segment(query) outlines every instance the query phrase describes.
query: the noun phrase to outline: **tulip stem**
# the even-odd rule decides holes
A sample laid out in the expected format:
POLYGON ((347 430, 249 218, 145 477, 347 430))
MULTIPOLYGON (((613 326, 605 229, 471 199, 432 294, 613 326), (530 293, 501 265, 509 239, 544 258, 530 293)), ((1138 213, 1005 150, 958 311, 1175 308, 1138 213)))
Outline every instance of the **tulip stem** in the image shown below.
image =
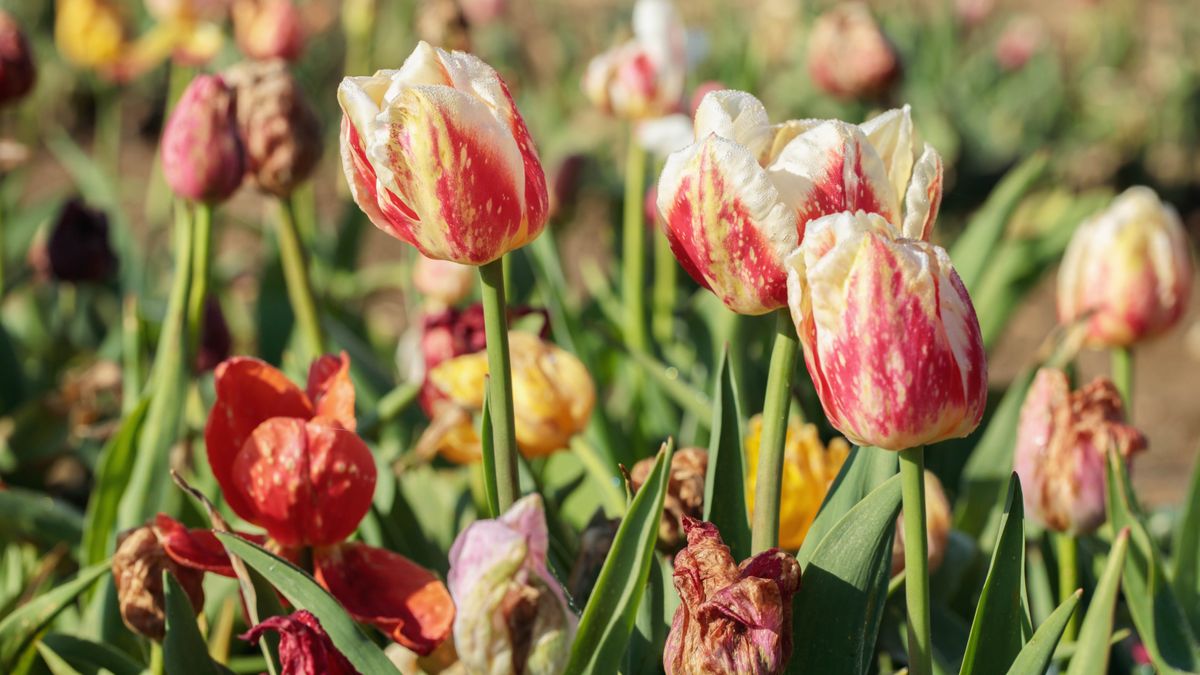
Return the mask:
MULTIPOLYGON (((1078 578, 1078 543, 1076 538, 1068 533, 1052 533, 1055 539, 1058 556, 1059 596, 1061 601, 1065 601, 1072 597, 1079 585, 1078 578)), ((1062 637, 1062 643, 1072 643, 1077 639, 1080 623, 1080 612, 1074 612, 1069 620, 1062 637)))
POLYGON ((1132 402, 1134 375, 1133 353, 1131 347, 1113 347, 1112 352, 1112 380, 1121 396, 1125 409, 1127 419, 1132 419, 1132 402))
POLYGON ((295 208, 292 198, 288 196, 279 199, 278 237, 282 264, 290 303, 303 337, 307 359, 314 359, 325 352, 325 339, 312 289, 308 264, 297 227, 295 208))
POLYGON ((931 624, 928 565, 927 552, 928 544, 925 511, 924 446, 919 446, 899 452, 902 481, 902 494, 903 516, 909 671, 913 675, 932 675, 931 624))
POLYGON ((211 276, 212 219, 213 207, 210 203, 200 202, 195 204, 193 212, 191 281, 188 300, 187 321, 189 356, 193 365, 200 348, 200 339, 204 314, 204 308, 211 276))
POLYGON ((494 458, 492 462, 496 473, 497 501, 501 512, 507 511, 519 493, 511 371, 503 267, 503 257, 479 267, 484 311, 486 344, 489 370, 488 387, 490 416, 492 421, 494 458))
POLYGON ((752 528, 752 553, 756 554, 777 546, 780 517, 779 509, 785 444, 790 402, 790 392, 798 351, 798 339, 787 309, 781 309, 776 312, 776 333, 768 374, 763 408, 760 450, 756 476, 752 528))
POLYGON ((625 172, 622 254, 622 286, 625 315, 625 339, 632 350, 647 352, 648 344, 645 322, 645 264, 646 230, 644 222, 644 188, 646 168, 646 154, 631 129, 628 145, 625 172))
POLYGON ((654 252, 654 275, 652 331, 655 340, 664 345, 672 343, 673 337, 673 314, 676 304, 677 275, 678 265, 665 235, 657 232, 654 236, 655 245, 654 252))

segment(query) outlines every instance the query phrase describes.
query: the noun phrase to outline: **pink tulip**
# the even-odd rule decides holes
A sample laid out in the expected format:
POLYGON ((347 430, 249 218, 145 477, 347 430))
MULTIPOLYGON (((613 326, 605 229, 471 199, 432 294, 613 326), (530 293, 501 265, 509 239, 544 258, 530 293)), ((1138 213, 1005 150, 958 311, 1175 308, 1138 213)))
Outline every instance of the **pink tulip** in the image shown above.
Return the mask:
POLYGON ((199 75, 189 85, 166 123, 161 141, 162 164, 167 183, 177 195, 194 201, 221 202, 233 194, 241 184, 245 165, 245 155, 236 120, 234 93, 219 75, 199 75))
POLYGON ((820 89, 836 97, 857 98, 879 94, 886 90, 900 74, 900 63, 898 55, 865 4, 860 2, 847 2, 836 6, 822 14, 814 22, 808 45, 808 72, 820 89))
POLYGON ((681 102, 687 67, 686 32, 678 11, 671 0, 638 0, 634 7, 633 20, 634 38, 593 58, 586 69, 582 83, 585 94, 598 108, 624 118, 641 119, 657 117, 676 110, 681 102))
POLYGON ((235 38, 239 48, 247 57, 257 60, 282 59, 286 61, 297 61, 305 47, 305 33, 299 10, 292 0, 233 0, 232 13, 235 38))

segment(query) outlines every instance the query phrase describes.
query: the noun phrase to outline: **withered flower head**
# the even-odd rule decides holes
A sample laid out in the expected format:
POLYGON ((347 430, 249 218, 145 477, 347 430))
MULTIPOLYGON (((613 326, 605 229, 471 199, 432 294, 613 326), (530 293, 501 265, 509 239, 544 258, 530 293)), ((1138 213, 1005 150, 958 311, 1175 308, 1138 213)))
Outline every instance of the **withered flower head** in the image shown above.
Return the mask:
POLYGON ((202 586, 203 572, 181 566, 169 557, 162 546, 158 532, 151 526, 142 526, 121 535, 112 563, 112 571, 117 590, 120 613, 125 623, 131 630, 159 642, 164 638, 165 628, 163 570, 169 571, 182 586, 197 613, 203 608, 204 594, 202 586))
MULTIPOLYGON (((683 542, 683 520, 686 516, 697 520, 702 517, 706 475, 708 463, 707 451, 699 448, 684 448, 674 454, 670 467, 668 487, 659 529, 658 542, 660 547, 672 551, 678 548, 683 542)), ((647 458, 636 463, 629 474, 634 492, 640 489, 653 470, 655 458, 647 458)))
POLYGON ((70 282, 103 282, 112 276, 116 269, 118 261, 109 241, 109 227, 107 215, 102 212, 88 207, 79 198, 73 198, 64 205, 51 231, 46 246, 46 270, 53 279, 70 282))
POLYGON ((196 356, 195 368, 197 372, 205 372, 215 369, 218 364, 230 356, 232 349, 232 337, 217 295, 210 294, 206 296, 201 326, 200 341, 196 356))
POLYGON ((279 635, 279 656, 283 674, 288 675, 357 675, 357 671, 335 647, 315 616, 306 610, 300 610, 290 615, 270 617, 256 625, 239 638, 256 644, 266 631, 276 631, 279 635))
POLYGON ((0 10, 0 106, 20 100, 32 89, 36 76, 36 71, 29 43, 17 22, 6 12, 0 10))

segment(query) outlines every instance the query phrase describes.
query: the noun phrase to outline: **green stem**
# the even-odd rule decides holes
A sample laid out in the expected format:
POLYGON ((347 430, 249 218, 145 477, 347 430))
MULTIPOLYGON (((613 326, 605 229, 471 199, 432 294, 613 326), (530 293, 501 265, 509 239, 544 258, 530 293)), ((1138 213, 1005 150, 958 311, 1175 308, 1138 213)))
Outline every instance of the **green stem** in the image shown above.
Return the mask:
POLYGON ((149 675, 163 675, 164 671, 164 660, 162 643, 151 641, 150 648, 150 662, 148 668, 149 675))
POLYGON ((142 356, 141 351, 142 343, 137 294, 130 293, 124 297, 122 319, 122 413, 127 414, 137 407, 141 395, 142 383, 142 356))
MULTIPOLYGON (((1079 586, 1078 575, 1078 543, 1075 537, 1067 533, 1053 533, 1058 556, 1059 594, 1060 601, 1065 601, 1073 596, 1079 586)), ((1062 643, 1072 643, 1077 639, 1080 623, 1080 612, 1074 612, 1069 620, 1062 637, 1062 643)))
POLYGON ((928 546, 925 511, 924 447, 920 446, 899 452, 902 481, 902 489, 907 616, 909 671, 912 675, 932 675, 931 625, 928 562, 927 553, 928 546))
POLYGON ((625 319, 625 339, 631 348, 640 351, 647 351, 648 345, 645 322, 645 260, 646 230, 644 222, 644 188, 646 168, 646 154, 631 129, 628 145, 625 178, 622 254, 622 284, 625 319))
POLYGON ((120 160, 122 125, 122 89, 118 86, 109 86, 100 97, 100 108, 97 112, 93 153, 98 157, 101 164, 114 179, 119 188, 120 178, 120 160))
POLYGON ((281 258, 289 299, 303 338, 306 359, 314 359, 325 352, 325 337, 322 329, 309 275, 309 268, 297 227, 294 205, 290 196, 279 199, 280 215, 278 222, 278 236, 281 258))
POLYGON ((790 401, 790 389, 798 352, 798 339, 787 308, 776 312, 776 334, 768 374, 763 408, 761 437, 756 477, 752 529, 752 553, 756 554, 778 545, 779 509, 785 444, 790 401))
POLYGON ((1124 404, 1127 418, 1132 418, 1132 401, 1134 378, 1134 365, 1132 347, 1115 347, 1112 351, 1112 379, 1120 394, 1124 404))
POLYGON ((493 433, 493 444, 498 502, 500 511, 507 511, 519 494, 514 415, 506 304, 502 258, 479 267, 482 289, 489 374, 489 399, 493 433))
POLYGON ((201 202, 196 204, 193 211, 191 284, 188 301, 187 320, 189 355, 193 365, 200 346, 200 339, 204 315, 204 308, 211 276, 212 218, 213 208, 211 204, 201 202))
POLYGON ((656 341, 662 344, 671 344, 674 334, 673 323, 673 313, 677 303, 677 287, 678 265, 666 236, 658 232, 654 237, 654 276, 653 299, 652 332, 656 341))

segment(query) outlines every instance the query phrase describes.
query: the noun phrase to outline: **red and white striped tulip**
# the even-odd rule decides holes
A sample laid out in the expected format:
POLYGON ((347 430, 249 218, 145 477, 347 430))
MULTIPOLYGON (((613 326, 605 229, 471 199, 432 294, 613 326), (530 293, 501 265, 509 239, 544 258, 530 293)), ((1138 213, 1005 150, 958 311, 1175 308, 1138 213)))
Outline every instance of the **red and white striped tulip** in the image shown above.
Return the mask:
POLYGON ((633 19, 634 38, 593 58, 586 69, 583 80, 584 93, 600 109, 624 118, 639 119, 658 117, 676 109, 681 101, 687 69, 687 34, 678 10, 670 0, 638 0, 634 8, 633 19))
POLYGON ((810 223, 803 245, 788 259, 788 298, 807 366, 830 423, 856 444, 901 450, 969 434, 979 424, 986 402, 987 367, 980 329, 973 305, 945 250, 921 240, 905 238, 882 216, 861 212, 830 215, 810 223))
POLYGON ((343 111, 341 150, 343 167, 355 201, 378 228, 418 248, 426 257, 473 265, 489 263, 537 238, 546 223, 548 198, 545 177, 534 145, 506 85, 494 69, 473 55, 441 50, 421 42, 399 70, 378 71, 374 76, 344 78, 337 94, 343 111))
POLYGON ((658 205, 673 252, 695 281, 716 293, 731 310, 743 314, 761 314, 787 306, 786 258, 801 243, 809 221, 834 213, 860 210, 881 215, 889 222, 901 223, 904 236, 928 240, 942 195, 942 160, 935 150, 918 142, 908 107, 890 110, 858 126, 836 120, 802 120, 770 125, 764 106, 751 94, 728 90, 709 93, 695 112, 695 143, 669 156, 658 185, 658 205))
POLYGON ((1119 196, 1109 208, 1080 226, 1068 245, 1058 277, 1058 312, 1061 323, 1087 319, 1087 343, 1097 347, 1125 347, 1167 331, 1181 319, 1189 301, 1193 277, 1193 263, 1189 243, 1178 213, 1147 187, 1132 187, 1119 196))

